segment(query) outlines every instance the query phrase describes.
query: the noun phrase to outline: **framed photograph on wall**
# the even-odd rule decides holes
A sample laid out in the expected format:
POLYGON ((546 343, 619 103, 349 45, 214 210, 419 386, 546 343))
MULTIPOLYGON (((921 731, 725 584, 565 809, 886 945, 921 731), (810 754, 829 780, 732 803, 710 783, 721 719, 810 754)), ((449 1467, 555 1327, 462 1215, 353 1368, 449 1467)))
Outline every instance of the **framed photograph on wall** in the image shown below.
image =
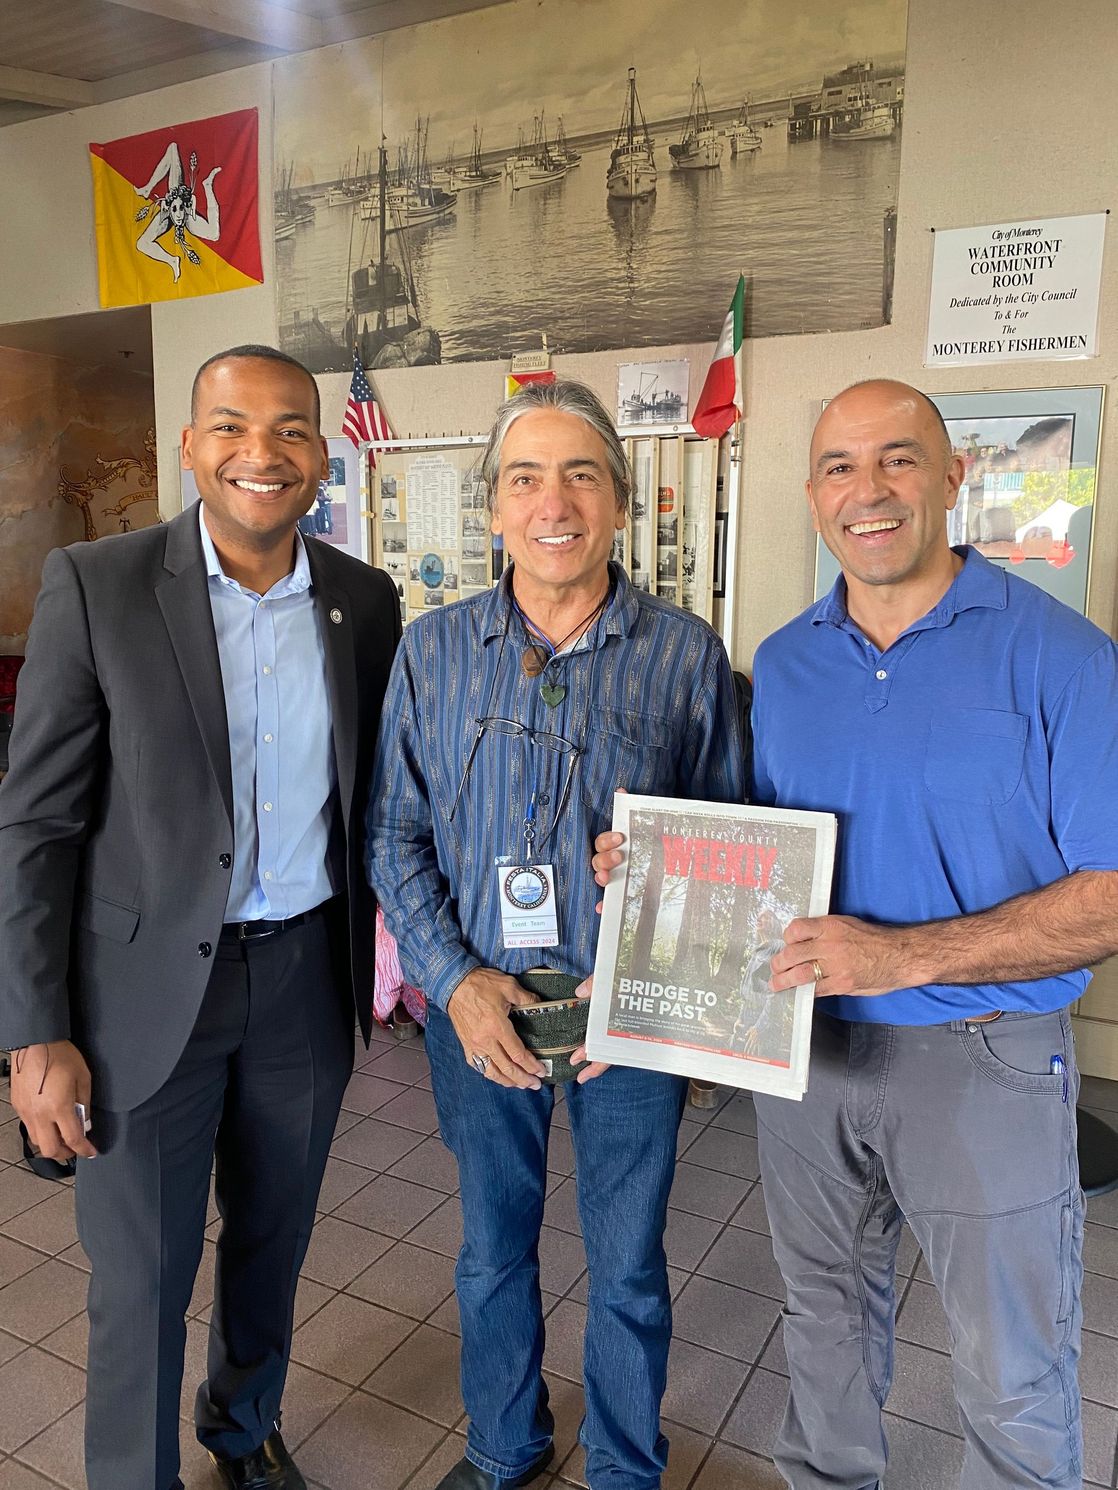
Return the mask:
POLYGON ((688 418, 689 376, 689 359, 675 359, 653 362, 619 364, 616 421, 619 426, 639 424, 675 424, 686 426, 688 418))
POLYGON ((369 559, 366 524, 362 516, 362 459, 357 450, 347 438, 328 438, 328 475, 320 484, 315 502, 307 513, 297 522, 300 532, 336 546, 368 563, 369 559))
MULTIPOLYGON (((1082 614, 1086 612, 1092 527, 1104 397, 1102 386, 1074 387, 929 395, 943 416, 955 450, 963 457, 966 468, 956 507, 947 517, 951 545, 971 544, 993 562, 1023 577, 1082 614)), ((827 594, 838 576, 840 566, 821 540, 817 539, 815 599, 827 594)))

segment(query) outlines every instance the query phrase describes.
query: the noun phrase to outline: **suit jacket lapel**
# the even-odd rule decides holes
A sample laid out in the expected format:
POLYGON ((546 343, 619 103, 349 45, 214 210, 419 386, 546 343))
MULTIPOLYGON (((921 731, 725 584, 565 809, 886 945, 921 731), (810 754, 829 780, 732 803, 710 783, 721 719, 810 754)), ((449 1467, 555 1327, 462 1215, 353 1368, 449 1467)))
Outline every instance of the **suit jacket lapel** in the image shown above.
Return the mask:
POLYGON ((193 505, 167 525, 167 542, 164 561, 165 573, 157 585, 156 594, 210 764, 231 825, 234 821, 228 725, 218 650, 198 527, 199 516, 193 505))
POLYGON ((349 596, 329 572, 329 549, 314 538, 305 540, 316 607, 319 616, 327 663, 327 682, 332 718, 335 759, 344 819, 348 827, 355 786, 357 731, 357 685, 353 622, 349 596))

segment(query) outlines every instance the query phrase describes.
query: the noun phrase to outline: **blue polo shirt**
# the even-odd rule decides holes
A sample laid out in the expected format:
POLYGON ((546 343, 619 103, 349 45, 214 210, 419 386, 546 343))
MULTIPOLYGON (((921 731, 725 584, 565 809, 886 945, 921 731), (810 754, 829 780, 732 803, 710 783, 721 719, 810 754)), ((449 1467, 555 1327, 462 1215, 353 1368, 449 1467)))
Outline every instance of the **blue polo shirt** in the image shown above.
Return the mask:
MULTIPOLYGON (((1118 647, 1099 628, 1044 593, 965 547, 956 550, 966 562, 941 601, 881 653, 846 615, 845 582, 763 643, 755 659, 753 798, 757 803, 836 812, 839 823, 832 910, 882 923, 916 923, 974 913, 1078 871, 1118 869, 1118 647)), ((872 998, 831 998, 822 1007, 844 1020, 920 1025, 998 1009, 1051 1011, 1080 997, 1091 975, 1081 970, 1009 984, 927 985, 872 998)))

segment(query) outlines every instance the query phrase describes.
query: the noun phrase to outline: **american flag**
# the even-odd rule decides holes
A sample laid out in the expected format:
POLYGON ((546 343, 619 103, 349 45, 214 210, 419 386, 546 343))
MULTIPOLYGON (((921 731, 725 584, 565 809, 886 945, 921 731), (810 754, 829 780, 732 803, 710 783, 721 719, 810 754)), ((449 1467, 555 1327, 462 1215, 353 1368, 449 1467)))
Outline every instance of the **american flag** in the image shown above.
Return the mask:
MULTIPOLYGON (((355 347, 353 358, 354 368, 349 395, 342 424, 342 431, 359 450, 362 443, 390 440, 393 436, 387 418, 378 403, 355 347)), ((370 451, 370 465, 375 465, 375 455, 370 451)))

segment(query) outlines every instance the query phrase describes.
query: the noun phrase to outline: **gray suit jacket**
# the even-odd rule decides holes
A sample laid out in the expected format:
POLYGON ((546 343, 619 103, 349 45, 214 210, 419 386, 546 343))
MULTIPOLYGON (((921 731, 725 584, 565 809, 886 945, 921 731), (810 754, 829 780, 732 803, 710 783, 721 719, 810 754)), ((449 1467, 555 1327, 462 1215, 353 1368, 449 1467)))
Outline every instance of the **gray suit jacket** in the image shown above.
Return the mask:
MULTIPOLYGON (((20 681, 8 776, 0 787, 0 1047, 71 1038, 92 1066, 95 1103, 118 1111, 136 1107, 163 1084, 183 1051, 200 1007, 224 917, 233 853, 231 777, 224 698, 196 512, 192 508, 166 525, 55 551, 48 557, 20 681)), ((314 539, 306 539, 315 599, 322 620, 342 816, 346 833, 349 925, 334 936, 366 1037, 371 1014, 376 907, 362 865, 363 820, 380 707, 400 629, 399 602, 388 576, 314 539)))

